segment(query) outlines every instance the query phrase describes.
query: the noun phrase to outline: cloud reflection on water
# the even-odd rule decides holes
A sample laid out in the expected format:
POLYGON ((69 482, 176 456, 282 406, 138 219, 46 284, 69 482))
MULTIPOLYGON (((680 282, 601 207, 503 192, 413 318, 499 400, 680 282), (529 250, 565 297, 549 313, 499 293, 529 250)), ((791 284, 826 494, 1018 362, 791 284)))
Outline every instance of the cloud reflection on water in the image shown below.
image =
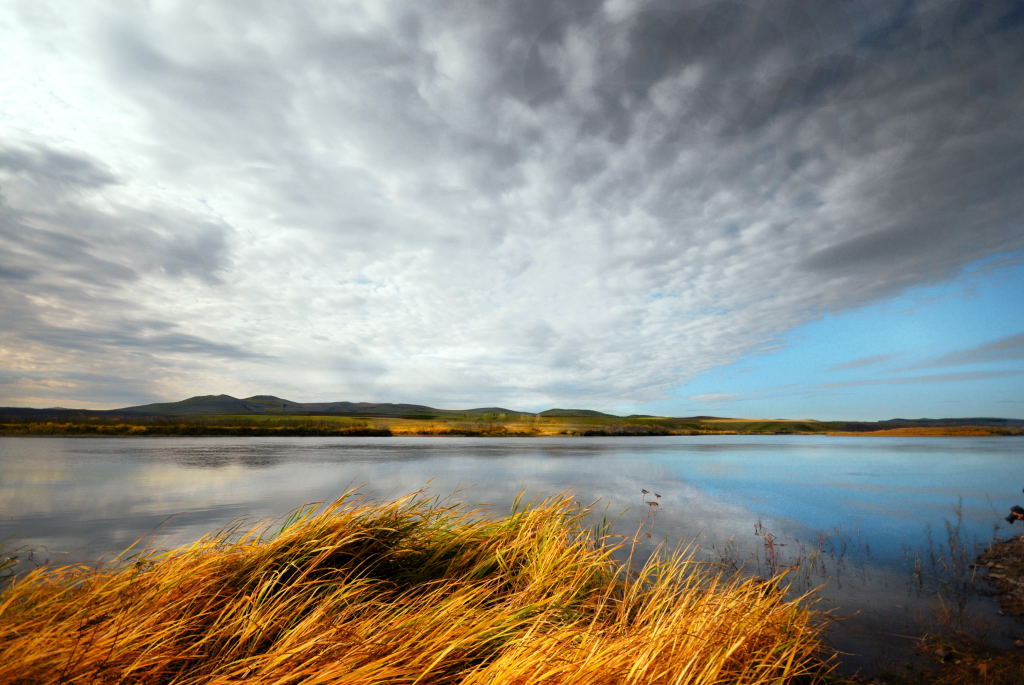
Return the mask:
MULTIPOLYGON (((1004 471, 1013 453, 1005 441, 964 440, 940 442, 790 438, 669 439, 539 439, 529 440, 416 438, 316 439, 6 439, 0 442, 0 531, 9 536, 34 535, 37 517, 45 515, 77 525, 114 521, 140 536, 154 533, 149 516, 189 513, 189 522, 165 526, 155 536, 161 540, 173 533, 204 534, 240 514, 252 519, 279 517, 302 503, 331 500, 355 486, 371 497, 390 498, 427 487, 432 494, 446 495, 456 491, 468 502, 491 505, 501 514, 521 490, 533 497, 568 491, 585 503, 597 500, 629 525, 643 515, 641 487, 662 493, 658 531, 667 541, 749 539, 758 519, 780 534, 806 538, 839 528, 862 530, 882 560, 900 560, 902 546, 920 540, 927 524, 941 524, 962 497, 969 530, 982 539, 990 536, 994 514, 1013 503, 1013 492, 1005 492, 1004 471)), ((95 553, 103 537, 93 535, 82 548, 95 553)), ((109 544, 100 544, 104 553, 118 551, 109 544)))
POLYGON ((728 558, 764 570, 765 532, 776 536, 782 566, 803 558, 803 567, 790 575, 803 590, 828 581, 820 593, 825 604, 861 613, 846 638, 855 646, 874 623, 905 627, 927 613, 930 599, 908 595, 907 549, 924 548, 928 528, 940 532, 961 497, 966 539, 991 537, 996 512, 1013 503, 1016 486, 1006 491, 1005 473, 1016 453, 1008 440, 886 440, 772 436, 747 438, 519 439, 413 438, 142 438, 126 439, 0 438, 0 539, 10 546, 36 547, 40 558, 62 563, 111 558, 141 537, 149 547, 164 548, 185 544, 243 518, 249 525, 278 518, 305 503, 330 501, 354 487, 371 498, 387 499, 423 489, 430 495, 504 514, 520 491, 528 500, 566 492, 616 521, 619 532, 634 533, 647 512, 640 489, 661 493, 651 539, 643 545, 696 543, 704 559, 728 558))

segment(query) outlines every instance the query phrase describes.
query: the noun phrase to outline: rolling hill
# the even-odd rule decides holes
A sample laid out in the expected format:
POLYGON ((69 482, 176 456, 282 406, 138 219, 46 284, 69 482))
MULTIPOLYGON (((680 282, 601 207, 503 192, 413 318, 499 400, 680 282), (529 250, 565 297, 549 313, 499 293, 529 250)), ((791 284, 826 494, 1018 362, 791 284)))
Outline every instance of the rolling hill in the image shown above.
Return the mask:
POLYGON ((382 431, 390 434, 491 435, 563 434, 578 435, 651 435, 729 433, 777 433, 908 434, 917 430, 921 435, 1024 434, 1024 420, 995 417, 895 419, 880 421, 829 421, 769 419, 736 419, 706 416, 684 417, 663 417, 643 415, 618 416, 594 410, 555 408, 533 413, 498 407, 482 407, 462 410, 440 409, 420 404, 337 401, 305 403, 265 394, 242 398, 223 394, 194 396, 180 401, 155 403, 105 410, 49 408, 0 407, 0 421, 8 423, 4 431, 17 433, 55 431, 55 426, 30 428, 32 422, 68 422, 67 433, 89 431, 101 424, 116 424, 149 425, 160 424, 165 432, 174 432, 167 423, 197 425, 180 431, 272 430, 314 434, 335 431, 382 431))

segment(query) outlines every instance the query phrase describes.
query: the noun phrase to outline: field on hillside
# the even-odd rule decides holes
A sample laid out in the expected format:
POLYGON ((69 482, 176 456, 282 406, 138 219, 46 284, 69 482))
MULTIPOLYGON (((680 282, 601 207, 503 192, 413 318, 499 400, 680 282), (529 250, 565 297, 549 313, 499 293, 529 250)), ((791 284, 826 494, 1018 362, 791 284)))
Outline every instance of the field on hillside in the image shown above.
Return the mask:
POLYGON ((7 421, 0 424, 0 434, 71 435, 410 435, 519 436, 592 435, 681 435, 736 433, 820 433, 826 429, 808 422, 759 421, 747 422, 711 422, 657 417, 549 416, 512 415, 493 417, 449 415, 421 418, 389 417, 314 416, 277 414, 265 415, 109 418, 67 421, 7 421))
POLYGON ((997 436, 1021 436, 1024 432, 1018 427, 1003 428, 988 426, 976 426, 967 425, 963 426, 911 427, 894 428, 871 431, 852 432, 840 431, 829 431, 828 435, 847 436, 903 437, 974 437, 997 436))
POLYGON ((15 418, 0 420, 0 435, 203 436, 379 436, 402 435, 475 436, 627 436, 745 434, 806 434, 916 436, 950 436, 1021 435, 1024 431, 1019 427, 958 425, 889 427, 878 424, 773 419, 679 418, 649 416, 569 415, 535 415, 512 412, 469 412, 440 411, 416 416, 355 416, 288 414, 268 414, 116 417, 112 416, 79 417, 66 420, 38 420, 15 418))

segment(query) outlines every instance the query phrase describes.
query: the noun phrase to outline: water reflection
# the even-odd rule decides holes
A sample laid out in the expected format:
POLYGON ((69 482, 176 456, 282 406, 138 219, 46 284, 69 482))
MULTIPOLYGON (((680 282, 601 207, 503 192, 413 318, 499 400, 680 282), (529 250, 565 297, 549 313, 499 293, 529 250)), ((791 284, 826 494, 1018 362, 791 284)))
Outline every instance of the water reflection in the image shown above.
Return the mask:
POLYGON ((353 487, 375 498, 390 498, 423 488, 432 494, 504 513, 520 491, 529 498, 567 492, 616 519, 622 532, 635 531, 646 514, 641 489, 662 494, 648 544, 696 541, 707 559, 740 561, 763 573, 770 552, 776 565, 801 565, 790 574, 802 589, 827 582, 821 596, 858 617, 842 626, 846 648, 862 650, 861 641, 879 640, 880 631, 911 633, 932 617, 931 599, 913 586, 908 550, 926 548, 929 529, 942 532, 944 520, 954 520, 958 501, 964 540, 989 540, 1018 491, 1004 480, 1019 457, 1018 443, 1010 439, 871 439, 794 436, 699 436, 695 437, 504 439, 440 438, 138 438, 126 439, 0 438, 0 538, 9 546, 29 545, 56 563, 110 558, 141 537, 156 548, 182 545, 243 517, 252 523, 278 517, 307 502, 330 501, 353 487))

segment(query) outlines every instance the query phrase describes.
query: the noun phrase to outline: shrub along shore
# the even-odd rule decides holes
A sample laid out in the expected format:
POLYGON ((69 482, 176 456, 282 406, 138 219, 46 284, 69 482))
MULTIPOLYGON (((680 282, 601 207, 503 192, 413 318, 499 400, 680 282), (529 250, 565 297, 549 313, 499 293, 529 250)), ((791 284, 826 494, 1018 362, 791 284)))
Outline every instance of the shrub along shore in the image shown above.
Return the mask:
POLYGON ((787 600, 776 582, 725 577, 717 567, 693 561, 684 553, 659 556, 643 564, 615 561, 634 543, 585 526, 587 511, 566 498, 549 499, 493 521, 478 511, 413 496, 377 505, 348 495, 320 511, 307 507, 272 532, 265 525, 243 534, 228 530, 164 554, 141 553, 104 568, 37 569, 13 581, 0 595, 0 682, 291 683, 741 683, 816 682, 827 676, 831 663, 820 655, 822 620, 800 600, 787 600))
POLYGON ((139 417, 129 419, 107 418, 60 420, 0 419, 0 436, 225 436, 244 437, 267 436, 350 436, 355 437, 418 436, 542 437, 549 436, 631 436, 777 434, 904 437, 927 436, 935 437, 1020 436, 1024 431, 1018 426, 970 425, 916 426, 892 428, 883 423, 867 424, 784 420, 686 419, 659 417, 547 416, 502 415, 490 420, 473 417, 368 417, 284 415, 247 415, 241 416, 139 417))

